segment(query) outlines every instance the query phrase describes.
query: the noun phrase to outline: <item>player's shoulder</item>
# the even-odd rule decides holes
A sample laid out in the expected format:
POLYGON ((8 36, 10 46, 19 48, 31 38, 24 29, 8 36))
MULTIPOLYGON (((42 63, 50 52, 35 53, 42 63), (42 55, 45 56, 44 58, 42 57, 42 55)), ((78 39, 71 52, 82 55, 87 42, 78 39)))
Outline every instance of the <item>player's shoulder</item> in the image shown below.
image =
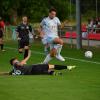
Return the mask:
POLYGON ((59 20, 59 18, 57 17, 55 17, 54 20, 59 20))

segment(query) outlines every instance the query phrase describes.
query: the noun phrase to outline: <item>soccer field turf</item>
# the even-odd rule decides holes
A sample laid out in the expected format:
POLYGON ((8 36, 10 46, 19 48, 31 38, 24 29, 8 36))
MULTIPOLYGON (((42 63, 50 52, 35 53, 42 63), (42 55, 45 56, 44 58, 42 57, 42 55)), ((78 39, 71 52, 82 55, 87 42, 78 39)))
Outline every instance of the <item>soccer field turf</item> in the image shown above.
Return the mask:
MULTIPOLYGON (((64 74, 60 75, 54 76, 41 75, 27 76, 0 76, 0 100, 99 100, 100 98, 100 49, 95 48, 91 48, 92 52, 93 50, 94 57, 91 59, 86 59, 84 56, 84 54, 85 50, 79 50, 68 48, 70 47, 65 44, 62 51, 62 55, 64 56, 66 60, 65 62, 61 62, 55 59, 51 60, 50 63, 52 64, 71 65, 75 65, 78 67, 77 68, 71 71, 66 70, 60 71, 64 74)), ((13 57, 17 57, 21 59, 20 60, 22 59, 23 55, 19 54, 17 50, 17 42, 11 41, 6 41, 6 47, 5 45, 6 52, 1 52, 0 50, 0 72, 9 71, 11 68, 9 63, 9 59, 13 57)), ((43 54, 43 46, 38 42, 36 42, 31 45, 32 55, 28 62, 28 64, 38 63, 42 62, 45 56, 43 54)))

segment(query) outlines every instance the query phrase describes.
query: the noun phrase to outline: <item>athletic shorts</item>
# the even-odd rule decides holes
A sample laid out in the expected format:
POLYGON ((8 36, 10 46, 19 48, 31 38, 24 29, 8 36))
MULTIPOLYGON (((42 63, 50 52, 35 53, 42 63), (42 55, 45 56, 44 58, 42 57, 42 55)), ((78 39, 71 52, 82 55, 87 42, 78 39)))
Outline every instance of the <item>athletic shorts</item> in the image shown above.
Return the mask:
POLYGON ((42 74, 48 74, 48 70, 49 68, 48 64, 35 64, 37 65, 32 65, 32 67, 31 74, 34 75, 42 75, 40 74, 44 75, 42 74))
POLYGON ((55 38, 58 38, 58 36, 53 36, 55 37, 47 37, 46 39, 47 43, 53 43, 55 38))
POLYGON ((29 40, 24 41, 26 40, 19 40, 18 43, 18 48, 21 49, 19 48, 24 48, 25 46, 29 46, 29 40))
POLYGON ((47 44, 53 43, 55 38, 58 38, 58 36, 53 36, 55 37, 47 37, 42 39, 42 43, 45 44, 46 44, 49 43, 47 44))

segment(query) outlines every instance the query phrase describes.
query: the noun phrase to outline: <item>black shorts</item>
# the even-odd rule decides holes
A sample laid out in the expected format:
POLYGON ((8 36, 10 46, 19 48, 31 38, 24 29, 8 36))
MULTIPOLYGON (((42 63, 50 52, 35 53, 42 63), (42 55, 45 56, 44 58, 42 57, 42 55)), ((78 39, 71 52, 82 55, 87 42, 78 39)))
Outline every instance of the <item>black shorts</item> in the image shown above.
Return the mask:
POLYGON ((48 72, 49 67, 48 64, 39 64, 35 65, 32 65, 31 75, 41 75, 42 74, 43 75, 48 74, 46 75, 50 74, 48 72))
POLYGON ((1 29, 0 32, 0 38, 3 38, 3 33, 1 29))
POLYGON ((18 42, 18 46, 19 50, 20 48, 24 48, 25 46, 29 46, 29 40, 19 40, 18 42))

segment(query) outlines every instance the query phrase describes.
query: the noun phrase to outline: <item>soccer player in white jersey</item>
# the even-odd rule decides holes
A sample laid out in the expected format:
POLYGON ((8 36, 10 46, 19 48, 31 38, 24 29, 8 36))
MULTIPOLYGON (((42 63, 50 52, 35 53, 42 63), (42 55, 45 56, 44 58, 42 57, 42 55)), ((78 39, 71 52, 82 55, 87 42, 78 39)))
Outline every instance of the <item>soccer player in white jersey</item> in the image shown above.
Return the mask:
POLYGON ((61 26, 60 20, 56 17, 56 10, 54 9, 50 9, 49 14, 49 16, 44 18, 41 23, 40 25, 41 25, 40 35, 42 39, 42 41, 45 46, 49 44, 50 48, 50 52, 46 57, 43 63, 45 63, 45 64, 49 62, 52 58, 53 57, 55 57, 61 61, 65 61, 65 60, 61 55, 60 53, 63 45, 63 41, 58 35, 58 27, 61 26))

